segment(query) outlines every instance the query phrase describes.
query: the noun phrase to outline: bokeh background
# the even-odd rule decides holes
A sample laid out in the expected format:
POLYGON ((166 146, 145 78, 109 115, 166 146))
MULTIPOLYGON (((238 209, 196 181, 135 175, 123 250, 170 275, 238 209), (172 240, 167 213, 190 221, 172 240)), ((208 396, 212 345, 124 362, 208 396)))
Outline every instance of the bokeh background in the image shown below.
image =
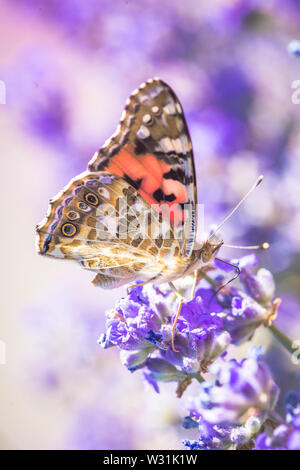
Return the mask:
MULTIPOLYGON (((167 0, 2 0, 0 4, 0 78, 6 86, 6 104, 0 104, 1 234, 1 298, 0 339, 6 344, 6 364, 0 364, 0 447, 4 449, 180 449, 183 432, 179 424, 185 413, 182 402, 175 397, 173 384, 162 385, 160 396, 146 388, 139 373, 131 374, 121 366, 117 350, 103 351, 96 342, 104 327, 105 313, 126 290, 102 291, 91 286, 92 274, 79 269, 75 264, 37 257, 34 246, 35 226, 45 215, 49 198, 54 195, 74 176, 84 170, 91 156, 115 129, 128 94, 146 79, 158 75, 175 89, 184 107, 194 146, 200 202, 205 204, 206 225, 219 222, 261 172, 265 174, 265 182, 224 228, 223 235, 226 242, 251 243, 270 241, 272 248, 260 256, 263 265, 274 273, 283 303, 276 325, 293 338, 300 339, 299 306, 300 267, 299 262, 300 238, 300 138, 299 119, 300 105, 292 102, 292 81, 300 79, 300 59, 286 52, 289 41, 300 37, 300 0, 279 0, 167 0)), ((256 332, 254 342, 266 346, 268 362, 283 390, 296 387, 296 375, 300 369, 266 331, 256 332)), ((223 256, 237 257, 242 253, 224 250, 223 256)))

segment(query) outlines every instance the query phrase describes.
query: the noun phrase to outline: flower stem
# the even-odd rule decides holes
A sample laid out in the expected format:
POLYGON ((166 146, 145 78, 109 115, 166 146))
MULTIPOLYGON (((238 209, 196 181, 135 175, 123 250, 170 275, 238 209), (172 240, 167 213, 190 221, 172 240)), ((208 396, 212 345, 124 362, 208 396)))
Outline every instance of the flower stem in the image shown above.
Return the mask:
POLYGON ((269 329, 273 335, 287 350, 288 351, 292 353, 294 352, 295 348, 293 348, 293 341, 287 336, 283 333, 273 324, 269 326, 269 329))
POLYGON ((194 378, 200 383, 204 382, 204 380, 200 373, 198 372, 199 373, 189 374, 194 378))
POLYGON ((212 287, 216 288, 217 286, 216 282, 209 276, 206 274, 204 272, 202 275, 204 280, 205 279, 212 287))

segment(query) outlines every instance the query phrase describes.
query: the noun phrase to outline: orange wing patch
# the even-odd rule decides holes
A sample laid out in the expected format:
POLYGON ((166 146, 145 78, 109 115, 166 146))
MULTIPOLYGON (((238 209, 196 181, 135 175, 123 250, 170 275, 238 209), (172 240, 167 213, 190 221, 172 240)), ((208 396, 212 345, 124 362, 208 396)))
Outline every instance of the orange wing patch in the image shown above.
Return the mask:
POLYGON ((185 203, 187 200, 186 187, 179 181, 171 179, 164 179, 164 174, 169 172, 171 168, 166 162, 158 160, 158 158, 149 153, 136 155, 133 148, 129 143, 110 159, 109 163, 106 168, 107 171, 128 180, 150 204, 155 205, 155 208, 162 204, 167 204, 170 209, 172 224, 175 220, 183 222, 183 215, 178 217, 179 208, 175 207, 178 204, 185 203))

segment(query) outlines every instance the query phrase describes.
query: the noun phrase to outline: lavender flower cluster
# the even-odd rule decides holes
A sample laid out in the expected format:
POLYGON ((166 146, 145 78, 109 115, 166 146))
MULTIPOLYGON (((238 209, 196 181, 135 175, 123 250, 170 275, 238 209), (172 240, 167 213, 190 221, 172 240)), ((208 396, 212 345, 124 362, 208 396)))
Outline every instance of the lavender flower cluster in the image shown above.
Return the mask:
POLYGON ((279 389, 273 380, 270 371, 261 358, 250 358, 240 361, 232 360, 227 362, 223 359, 214 367, 215 383, 202 384, 199 396, 189 404, 189 413, 183 424, 186 429, 197 428, 199 432, 199 440, 185 440, 183 445, 192 450, 242 450, 246 449, 263 450, 300 450, 300 389, 296 392, 291 392, 286 399, 286 417, 285 421, 273 411, 279 394, 279 389))
POLYGON ((254 358, 252 354, 250 357, 239 362, 234 359, 226 361, 224 357, 211 367, 212 379, 200 385, 199 396, 189 404, 189 414, 184 423, 185 427, 198 427, 200 434, 199 440, 184 440, 184 445, 193 450, 198 449, 228 449, 233 450, 250 448, 254 447, 254 438, 268 419, 277 401, 279 391, 271 376, 269 369, 259 356, 254 358))
MULTIPOLYGON (((267 324, 274 313, 274 282, 271 273, 261 268, 255 276, 250 268, 258 263, 257 257, 251 255, 235 261, 241 270, 241 287, 226 287, 216 296, 215 289, 209 282, 208 278, 216 287, 223 284, 228 273, 217 267, 212 273, 200 282, 199 287, 193 300, 184 303, 177 325, 175 340, 176 353, 172 348, 171 333, 173 319, 179 300, 171 287, 146 285, 132 289, 129 294, 118 302, 113 311, 109 312, 105 334, 101 336, 99 342, 105 348, 117 346, 121 349, 121 362, 132 372, 138 369, 143 369, 146 378, 158 392, 158 381, 172 381, 181 382, 194 377, 201 380, 201 374, 206 372, 209 365, 226 350, 229 344, 237 345, 249 339, 261 324, 267 324)), ((191 279, 180 285, 181 291, 187 293, 191 279)), ((222 263, 222 268, 227 270, 226 265, 222 263)))
MULTIPOLYGON (((199 393, 188 405, 189 415, 183 423, 185 428, 199 428, 199 440, 185 440, 184 445, 191 449, 202 449, 289 448, 300 448, 299 396, 293 395, 289 398, 289 412, 287 424, 280 424, 273 416, 279 393, 279 389, 272 377, 270 370, 264 362, 260 348, 253 349, 248 358, 241 360, 227 359, 229 345, 237 346, 251 339, 259 326, 269 326, 276 317, 280 303, 280 299, 274 299, 275 285, 272 273, 262 268, 253 272, 259 261, 254 254, 231 261, 240 267, 239 285, 227 285, 216 295, 216 289, 226 283, 228 276, 228 265, 219 261, 209 273, 204 273, 193 300, 185 302, 178 321, 175 338, 175 352, 172 347, 172 326, 178 300, 171 287, 149 285, 133 288, 125 298, 121 299, 108 315, 105 334, 101 335, 99 342, 103 348, 117 346, 120 350, 121 363, 131 371, 142 370, 145 379, 159 393, 159 382, 177 382, 177 394, 180 398, 194 378, 199 382, 199 393)), ((184 295, 188 294, 192 279, 179 281, 178 287, 184 295)))

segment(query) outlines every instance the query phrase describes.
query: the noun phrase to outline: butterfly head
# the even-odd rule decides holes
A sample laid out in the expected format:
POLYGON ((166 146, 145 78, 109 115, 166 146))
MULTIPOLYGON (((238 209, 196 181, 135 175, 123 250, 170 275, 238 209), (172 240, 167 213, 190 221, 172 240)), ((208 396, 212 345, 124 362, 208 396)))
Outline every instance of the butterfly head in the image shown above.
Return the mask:
POLYGON ((219 250, 224 243, 220 238, 215 237, 211 239, 209 238, 203 243, 199 251, 199 258, 201 262, 205 264, 210 262, 217 254, 219 250))

